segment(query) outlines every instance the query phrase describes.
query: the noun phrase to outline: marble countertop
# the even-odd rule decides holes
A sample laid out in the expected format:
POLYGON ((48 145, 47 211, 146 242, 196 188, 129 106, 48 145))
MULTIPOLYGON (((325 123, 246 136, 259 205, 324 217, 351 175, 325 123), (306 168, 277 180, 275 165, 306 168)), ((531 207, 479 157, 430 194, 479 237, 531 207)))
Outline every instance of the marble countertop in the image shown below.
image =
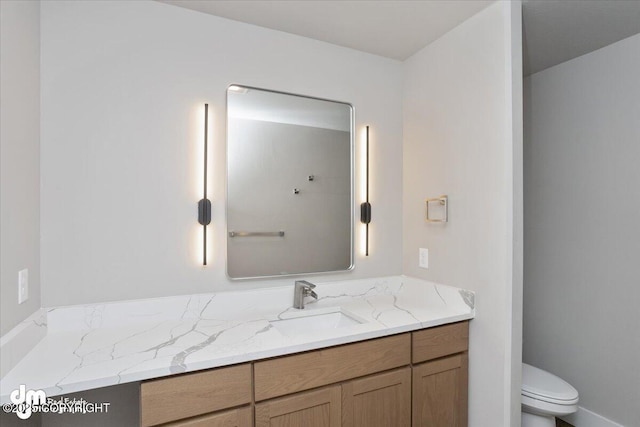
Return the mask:
POLYGON ((39 319, 31 320, 47 328, 45 337, 0 380, 1 403, 8 402, 10 393, 23 383, 27 389, 41 389, 51 396, 244 362, 380 337, 473 318, 475 313, 473 292, 404 276, 389 277, 322 283, 317 283, 318 302, 308 303, 304 310, 292 309, 293 286, 151 299, 46 309, 39 319), (283 335, 269 321, 305 315, 338 311, 363 322, 354 326, 303 334, 283 335))

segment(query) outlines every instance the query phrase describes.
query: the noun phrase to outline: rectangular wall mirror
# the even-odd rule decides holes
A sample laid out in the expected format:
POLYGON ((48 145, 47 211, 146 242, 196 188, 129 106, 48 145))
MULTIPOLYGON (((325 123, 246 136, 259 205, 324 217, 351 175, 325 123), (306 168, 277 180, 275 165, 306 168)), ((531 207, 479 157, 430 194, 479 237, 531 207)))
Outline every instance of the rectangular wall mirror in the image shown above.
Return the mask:
POLYGON ((353 265, 353 109, 350 104, 242 86, 232 85, 227 92, 227 273, 230 278, 237 279, 350 270, 353 265))

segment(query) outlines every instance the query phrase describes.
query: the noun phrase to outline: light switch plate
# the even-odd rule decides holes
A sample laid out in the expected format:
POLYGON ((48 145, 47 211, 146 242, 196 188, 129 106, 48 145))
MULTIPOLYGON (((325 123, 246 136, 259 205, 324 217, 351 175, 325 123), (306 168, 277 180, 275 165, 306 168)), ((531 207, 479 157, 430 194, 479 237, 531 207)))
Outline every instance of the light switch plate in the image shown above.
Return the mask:
POLYGON ((29 296, 28 275, 28 269, 24 269, 18 272, 18 303, 21 304, 28 300, 29 296))
POLYGON ((427 269, 429 268, 429 256, 428 249, 424 248, 419 248, 419 267, 427 269))

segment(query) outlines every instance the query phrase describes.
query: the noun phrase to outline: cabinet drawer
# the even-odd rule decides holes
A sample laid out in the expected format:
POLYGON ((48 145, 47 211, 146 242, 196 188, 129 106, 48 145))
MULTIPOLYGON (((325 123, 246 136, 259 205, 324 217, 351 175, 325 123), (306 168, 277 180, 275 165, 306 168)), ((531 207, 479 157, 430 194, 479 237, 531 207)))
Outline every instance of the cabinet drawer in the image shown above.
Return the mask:
POLYGON ((412 362, 417 363, 457 353, 463 352, 468 350, 468 340, 469 336, 468 329, 468 321, 464 321, 423 330, 412 333, 412 341, 413 351, 412 362))
POLYGON ((351 344, 258 362, 254 366, 255 399, 258 401, 356 378, 410 364, 410 334, 402 334, 358 343, 351 344))
POLYGON ((249 363, 241 365, 143 382, 141 386, 141 423, 143 427, 156 425, 246 404, 251 402, 251 368, 249 363))

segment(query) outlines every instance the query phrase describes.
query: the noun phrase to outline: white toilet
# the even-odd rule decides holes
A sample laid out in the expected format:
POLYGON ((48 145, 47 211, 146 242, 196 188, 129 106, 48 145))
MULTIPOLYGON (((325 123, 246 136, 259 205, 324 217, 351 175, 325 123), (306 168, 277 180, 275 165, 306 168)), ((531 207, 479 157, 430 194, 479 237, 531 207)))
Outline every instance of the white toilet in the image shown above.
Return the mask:
POLYGON ((522 403, 522 427, 556 427, 556 416, 563 416, 576 412, 579 395, 577 390, 572 386, 560 378, 539 368, 523 363, 522 368, 522 387, 521 391, 522 403))

